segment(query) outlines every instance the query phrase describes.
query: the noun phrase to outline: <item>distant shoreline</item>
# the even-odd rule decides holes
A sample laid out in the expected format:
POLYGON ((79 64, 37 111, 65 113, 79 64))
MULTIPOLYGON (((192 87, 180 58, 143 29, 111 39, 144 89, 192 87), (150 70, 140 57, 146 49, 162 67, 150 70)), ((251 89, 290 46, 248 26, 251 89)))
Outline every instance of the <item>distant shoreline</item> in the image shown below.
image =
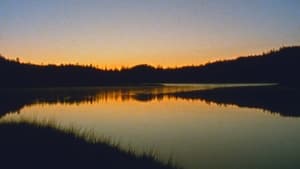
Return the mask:
POLYGON ((117 88, 136 87, 178 87, 182 86, 189 87, 196 87, 200 85, 216 87, 218 88, 221 87, 249 87, 254 86, 252 87, 259 86, 272 86, 281 85, 277 83, 146 83, 144 84, 129 84, 109 85, 98 85, 92 86, 94 85, 88 86, 60 86, 32 87, 1 87, 0 90, 8 90, 13 89, 11 90, 18 89, 52 89, 50 88, 57 89, 65 89, 67 88, 71 89, 90 88, 117 88))
POLYGON ((292 86, 278 85, 271 86, 249 86, 233 87, 217 88, 205 90, 190 91, 184 92, 170 93, 169 96, 177 97, 183 99, 187 99, 196 100, 198 99, 223 105, 235 105, 240 107, 257 108, 269 111, 272 113, 278 113, 283 116, 300 117, 299 106, 300 91, 299 87, 292 86))
POLYGON ((91 66, 71 65, 47 65, 43 66, 25 63, 0 57, 0 70, 1 80, 0 87, 5 88, 32 88, 36 87, 40 88, 47 87, 68 87, 79 86, 83 87, 96 86, 121 86, 142 85, 146 84, 151 85, 176 83, 179 84, 189 84, 200 83, 204 84, 213 83, 217 84, 238 83, 273 83, 285 85, 292 85, 296 86, 300 84, 300 80, 295 74, 300 71, 299 67, 300 59, 300 46, 292 46, 290 47, 284 47, 277 50, 271 50, 270 52, 255 56, 240 57, 236 59, 220 61, 197 66, 190 66, 175 68, 167 68, 155 67, 145 64, 137 65, 133 67, 113 70, 99 69, 91 66))

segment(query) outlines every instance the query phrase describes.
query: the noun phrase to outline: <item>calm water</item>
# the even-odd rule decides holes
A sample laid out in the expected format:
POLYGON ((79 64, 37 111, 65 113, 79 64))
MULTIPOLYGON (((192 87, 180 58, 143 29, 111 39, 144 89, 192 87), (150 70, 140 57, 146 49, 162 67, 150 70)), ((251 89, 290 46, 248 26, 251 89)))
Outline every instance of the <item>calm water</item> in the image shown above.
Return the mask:
POLYGON ((217 85, 169 85, 164 87, 137 87, 107 88, 33 89, 6 92, 14 92, 20 94, 13 103, 8 99, 9 104, 1 107, 1 119, 18 118, 32 118, 40 120, 48 119, 53 120, 65 126, 76 126, 88 129, 93 129, 97 135, 110 137, 114 140, 119 142, 123 148, 132 148, 139 152, 148 151, 154 149, 162 160, 167 160, 171 155, 177 163, 187 169, 199 169, 203 168, 216 169, 237 169, 300 168, 300 118, 294 117, 283 117, 278 114, 251 108, 243 108, 233 105, 219 105, 199 99, 184 99, 166 94, 176 92, 196 90, 217 87, 217 85))

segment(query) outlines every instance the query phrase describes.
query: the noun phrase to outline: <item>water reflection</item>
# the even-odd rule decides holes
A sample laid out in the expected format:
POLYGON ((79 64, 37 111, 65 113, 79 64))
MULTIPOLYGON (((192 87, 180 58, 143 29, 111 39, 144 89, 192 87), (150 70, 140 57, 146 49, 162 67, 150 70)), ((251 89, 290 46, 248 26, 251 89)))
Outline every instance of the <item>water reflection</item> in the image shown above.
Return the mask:
POLYGON ((299 106, 300 90, 296 88, 291 88, 283 86, 257 86, 255 87, 245 87, 223 88, 219 88, 212 90, 208 90, 181 92, 172 93, 171 95, 177 98, 185 99, 190 100, 201 100, 205 101, 209 103, 212 102, 221 105, 234 105, 240 107, 257 108, 269 112, 276 114, 280 114, 281 116, 296 117, 300 116, 299 106))
POLYGON ((164 93, 174 93, 201 89, 204 87, 192 87, 172 86, 168 87, 158 86, 146 86, 142 87, 105 87, 65 88, 59 88, 37 89, 4 89, 0 90, 0 98, 1 102, 0 107, 0 116, 12 112, 16 112, 26 106, 37 104, 80 104, 84 103, 107 102, 112 100, 119 101, 127 101, 131 100, 146 101, 150 101, 156 99, 161 100, 164 93))
MULTIPOLYGON (((20 111, 23 107, 38 104, 78 104, 87 103, 108 102, 112 100, 125 102, 126 101, 134 100, 144 102, 157 100, 170 99, 200 100, 208 103, 212 102, 222 105, 235 105, 241 107, 258 108, 266 111, 284 116, 296 117, 300 116, 300 113, 298 109, 298 98, 300 98, 300 94, 299 90, 295 90, 284 92, 273 87, 267 87, 230 88, 232 87, 236 87, 236 85, 231 86, 227 84, 226 87, 215 85, 198 85, 182 86, 178 85, 162 86, 126 87, 112 87, 68 88, 29 89, 12 89, 0 90, 0 98, 1 102, 0 107, 0 117, 8 113, 20 111)), ((241 86, 246 86, 242 84, 241 86)))
MULTIPOLYGON (((140 152, 153 148, 159 152, 161 158, 167 160, 171 153, 178 163, 188 169, 211 168, 243 168, 247 169, 262 168, 299 168, 300 164, 298 158, 300 154, 300 137, 298 133, 300 126, 300 118, 285 118, 264 112, 259 109, 245 108, 229 105, 234 103, 226 102, 225 96, 232 98, 227 94, 223 93, 222 105, 214 104, 220 96, 210 93, 203 93, 213 86, 206 87, 200 86, 195 87, 175 86, 151 86, 146 87, 101 88, 80 88, 32 89, 6 90, 1 92, 1 107, 2 119, 25 117, 45 118, 51 118, 63 125, 75 124, 81 127, 92 129, 99 135, 104 135, 120 142, 123 148, 133 148, 140 152)), ((246 106, 253 104, 249 102, 246 106)))

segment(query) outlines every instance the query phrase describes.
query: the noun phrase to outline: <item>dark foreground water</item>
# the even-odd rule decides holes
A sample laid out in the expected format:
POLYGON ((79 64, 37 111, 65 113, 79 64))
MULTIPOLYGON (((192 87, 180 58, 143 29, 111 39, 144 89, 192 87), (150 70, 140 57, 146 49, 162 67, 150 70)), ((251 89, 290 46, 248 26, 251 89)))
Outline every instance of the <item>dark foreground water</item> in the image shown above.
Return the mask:
MULTIPOLYGON (((204 90, 215 87, 221 87, 217 85, 174 85, 170 84, 166 86, 138 87, 118 87, 81 88, 31 89, 14 89, 6 90, 2 96, 2 104, 0 110, 1 120, 24 118, 40 120, 53 120, 65 126, 73 126, 86 129, 92 129, 97 135, 108 137, 120 143, 123 148, 131 148, 139 152, 155 150, 161 159, 166 160, 171 156, 181 166, 187 169, 265 169, 300 168, 300 118, 282 115, 267 110, 239 107, 234 105, 218 104, 200 99, 193 99, 176 97, 165 93, 199 90, 204 90)), ((229 87, 233 85, 225 85, 229 87)))

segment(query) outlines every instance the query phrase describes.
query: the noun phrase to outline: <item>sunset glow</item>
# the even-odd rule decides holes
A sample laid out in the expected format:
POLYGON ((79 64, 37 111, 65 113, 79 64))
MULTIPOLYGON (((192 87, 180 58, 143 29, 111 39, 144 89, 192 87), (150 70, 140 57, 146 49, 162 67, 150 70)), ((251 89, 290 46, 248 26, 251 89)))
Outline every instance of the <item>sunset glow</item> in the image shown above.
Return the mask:
POLYGON ((222 59, 233 58, 238 56, 256 54, 283 46, 300 44, 300 10, 300 0, 265 0, 243 1, 229 0, 226 4, 221 0, 210 1, 206 0, 155 0, 151 1, 141 0, 103 0, 99 1, 93 0, 45 0, 41 1, 31 0, 24 1, 14 0, 1 0, 0 5, 0 54, 12 59, 19 58, 23 62, 29 62, 39 64, 53 64, 69 63, 92 64, 101 67, 111 67, 132 66, 137 64, 146 63, 156 66, 160 65, 164 67, 201 64, 211 61, 222 59))

